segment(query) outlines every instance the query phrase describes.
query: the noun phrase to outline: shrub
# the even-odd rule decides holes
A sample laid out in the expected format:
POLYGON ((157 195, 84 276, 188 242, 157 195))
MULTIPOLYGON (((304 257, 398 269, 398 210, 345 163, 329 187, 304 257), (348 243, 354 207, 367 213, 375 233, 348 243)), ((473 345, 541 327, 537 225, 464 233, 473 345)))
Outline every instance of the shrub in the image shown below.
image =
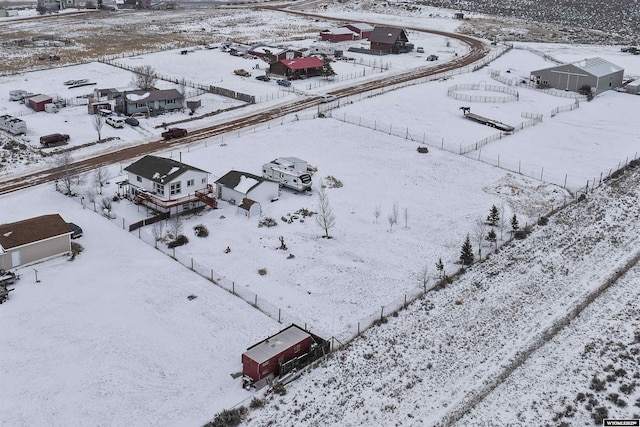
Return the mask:
POLYGON ((338 179, 332 176, 327 176, 325 179, 326 184, 325 185, 330 188, 339 188, 343 187, 343 183, 338 179))
POLYGON ((541 216, 538 221, 538 225, 543 226, 548 224, 548 217, 544 216, 541 216))
POLYGON ((427 153, 429 152, 428 147, 420 146, 417 149, 418 153, 427 153))
POLYGON ((194 229, 195 235, 198 237, 207 237, 209 234, 209 232, 206 226, 202 224, 199 224, 194 227, 194 229))
POLYGON ((249 407, 253 409, 258 408, 264 407, 264 401, 265 400, 254 397, 250 402, 249 407))
POLYGON ((68 260, 72 261, 74 260, 76 256, 80 254, 84 249, 81 245, 75 242, 71 242, 71 258, 68 260))
POLYGON ((268 217, 264 217, 266 218, 261 219, 258 224, 258 227, 272 227, 277 226, 277 225, 276 221, 272 218, 268 217))
POLYGON ((240 406, 240 407, 229 410, 224 410, 218 414, 216 416, 213 420, 205 425, 205 427, 235 427, 239 425, 247 414, 247 410, 244 406, 240 406))
POLYGON ((605 381, 604 380, 600 380, 597 376, 594 376, 591 382, 590 389, 597 391, 601 391, 605 389, 606 385, 605 381))
POLYGON ((266 275, 267 274, 267 270, 266 268, 262 268, 258 270, 258 274, 262 276, 266 275))
POLYGON ((174 248, 180 246, 186 245, 189 241, 187 237, 183 235, 178 235, 176 238, 168 243, 168 247, 170 248, 174 248))
POLYGON ((605 418, 608 418, 608 411, 606 407, 601 406, 597 408, 595 408, 595 410, 591 415, 593 419, 595 424, 600 425, 602 425, 605 418))
POLYGON ((287 392, 285 386, 281 383, 276 383, 272 388, 273 393, 283 396, 284 394, 285 396, 287 392))
POLYGON ((106 197, 103 197, 101 201, 101 208, 102 210, 106 209, 110 211, 112 208, 112 200, 106 197))

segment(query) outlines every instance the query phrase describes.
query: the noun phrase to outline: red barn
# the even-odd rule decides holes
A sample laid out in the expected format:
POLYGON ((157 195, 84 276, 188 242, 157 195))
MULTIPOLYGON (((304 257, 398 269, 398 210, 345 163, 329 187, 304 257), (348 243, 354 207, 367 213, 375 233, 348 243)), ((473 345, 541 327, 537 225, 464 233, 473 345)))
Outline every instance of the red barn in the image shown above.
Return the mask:
POLYGON ((291 59, 283 60, 270 64, 270 73, 272 74, 285 76, 290 79, 295 79, 303 77, 307 77, 318 76, 322 74, 322 71, 325 64, 322 60, 316 57, 304 57, 306 58, 291 59))
POLYGON ((346 27, 340 27, 338 28, 330 28, 320 32, 320 38, 324 41, 335 42, 350 41, 356 39, 357 35, 353 31, 346 27))
POLYGON ((44 95, 36 95, 28 98, 28 106, 35 111, 45 111, 45 105, 53 102, 51 97, 44 95))
POLYGON ((354 23, 344 26, 349 29, 355 33, 358 34, 360 39, 368 39, 373 31, 374 27, 368 24, 362 23, 354 23))
POLYGON ((293 323, 292 325, 267 339, 248 348, 246 352, 242 354, 243 375, 251 378, 255 383, 265 378, 273 378, 280 374, 280 366, 285 363, 295 358, 308 353, 312 342, 312 335, 293 323))

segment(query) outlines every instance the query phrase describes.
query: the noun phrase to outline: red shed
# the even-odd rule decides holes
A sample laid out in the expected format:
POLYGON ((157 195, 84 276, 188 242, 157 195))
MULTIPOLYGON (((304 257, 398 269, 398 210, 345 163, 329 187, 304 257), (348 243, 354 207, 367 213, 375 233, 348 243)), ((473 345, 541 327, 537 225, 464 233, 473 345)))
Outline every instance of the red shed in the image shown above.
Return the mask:
POLYGON ((281 365, 297 357, 305 354, 309 351, 312 341, 312 335, 293 323, 292 325, 259 343, 255 344, 242 354, 243 375, 250 377, 255 383, 264 378, 279 376, 281 365))
POLYGON ((32 97, 28 98, 28 106, 35 111, 45 111, 45 105, 53 102, 51 97, 44 95, 37 95, 32 97))
POLYGON ((348 41, 356 39, 356 35, 353 31, 346 27, 341 27, 337 28, 330 28, 320 32, 320 36, 321 40, 332 42, 337 42, 348 41))
POLYGON ((299 78, 302 76, 308 77, 321 75, 325 62, 315 56, 295 59, 283 60, 270 64, 270 73, 273 74, 285 76, 291 79, 299 78))
POLYGON ((354 23, 344 26, 360 36, 360 39, 368 39, 373 31, 374 27, 368 24, 362 23, 354 23))

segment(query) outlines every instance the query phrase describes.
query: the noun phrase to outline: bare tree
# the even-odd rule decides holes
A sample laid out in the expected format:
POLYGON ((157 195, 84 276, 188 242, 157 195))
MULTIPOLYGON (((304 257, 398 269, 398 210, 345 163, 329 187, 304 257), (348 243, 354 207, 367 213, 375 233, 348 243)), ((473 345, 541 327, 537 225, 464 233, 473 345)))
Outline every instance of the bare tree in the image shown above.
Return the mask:
POLYGON ((93 187, 89 187, 85 192, 85 197, 89 202, 94 203, 96 198, 97 193, 93 187))
POLYGON ((505 230, 507 226, 508 220, 506 217, 504 205, 502 202, 500 208, 499 212, 499 216, 497 224, 500 231, 500 240, 504 240, 503 237, 504 230, 505 230))
POLYGON ((176 214, 170 221, 168 225, 169 231, 171 235, 172 235, 174 239, 178 237, 182 232, 183 228, 184 227, 183 222, 179 214, 176 213, 176 214))
POLYGON ((143 90, 148 90, 155 86, 158 79, 157 74, 154 68, 150 65, 145 65, 143 66, 139 66, 134 68, 134 72, 133 83, 139 88, 143 90))
POLYGON ((426 295, 428 280, 429 280, 428 273, 428 268, 425 264, 420 272, 420 280, 423 287, 423 291, 426 295))
POLYGON ((98 135, 98 141, 102 140, 101 135, 101 131, 105 122, 104 118, 101 114, 97 113, 99 114, 94 114, 93 121, 93 126, 96 131, 97 131, 98 135))
POLYGON ((335 224, 336 219, 332 209, 330 205, 329 200, 324 187, 321 187, 320 191, 318 195, 318 208, 316 218, 318 225, 323 229, 325 233, 324 238, 330 238, 329 231, 335 224))
POLYGON ((393 226, 396 222, 394 218, 393 214, 389 214, 388 216, 388 220, 390 227, 389 232, 393 232, 393 226))
POLYGON ((94 171, 93 178, 93 182, 95 186, 95 187, 99 189, 99 194, 103 195, 102 194, 102 190, 104 185, 108 178, 105 169, 104 169, 100 167, 94 171))
POLYGON ((374 211, 375 222, 377 225, 380 216, 381 214, 381 207, 379 203, 375 208, 374 211))
POLYGON ((178 91, 181 95, 184 101, 183 108, 186 103, 186 80, 184 77, 180 79, 178 85, 178 91))
POLYGON ((152 224, 152 226, 151 231, 154 238, 155 249, 156 248, 157 250, 157 243, 161 238, 163 233, 164 227, 162 223, 162 221, 158 221, 152 224))
POLYGON ((396 203, 395 201, 392 207, 392 214, 391 214, 393 218, 394 224, 398 224, 399 209, 397 201, 396 203))
POLYGON ((72 166, 73 160, 70 152, 65 150, 57 159, 57 165, 61 170, 61 176, 59 180, 56 180, 56 189, 65 195, 70 196, 76 196, 75 191, 82 183, 80 176, 74 173, 72 166))
POLYGON ((444 265, 441 258, 440 257, 437 263, 436 261, 436 269, 438 270, 439 274, 439 278, 443 278, 444 277, 446 273, 444 269, 444 265))
POLYGON ((477 219, 475 227, 473 233, 473 237, 475 241, 478 245, 478 253, 480 258, 482 258, 481 250, 482 248, 482 244, 485 238, 487 224, 481 219, 477 219))

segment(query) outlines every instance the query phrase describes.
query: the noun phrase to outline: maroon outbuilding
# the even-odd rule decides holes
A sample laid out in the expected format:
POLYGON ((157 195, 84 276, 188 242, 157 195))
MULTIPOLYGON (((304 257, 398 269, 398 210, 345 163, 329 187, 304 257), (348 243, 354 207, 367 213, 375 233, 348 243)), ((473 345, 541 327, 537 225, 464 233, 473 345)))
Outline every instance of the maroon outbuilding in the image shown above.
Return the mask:
POLYGON ((28 98, 28 106, 37 112, 41 111, 45 111, 45 105, 53 102, 52 98, 46 95, 36 95, 28 98))
POLYGON ((280 366, 285 363, 295 358, 308 353, 312 342, 312 335, 308 332, 294 324, 259 343, 255 344, 242 354, 243 375, 251 378, 255 383, 265 378, 274 378, 280 374, 280 366))

